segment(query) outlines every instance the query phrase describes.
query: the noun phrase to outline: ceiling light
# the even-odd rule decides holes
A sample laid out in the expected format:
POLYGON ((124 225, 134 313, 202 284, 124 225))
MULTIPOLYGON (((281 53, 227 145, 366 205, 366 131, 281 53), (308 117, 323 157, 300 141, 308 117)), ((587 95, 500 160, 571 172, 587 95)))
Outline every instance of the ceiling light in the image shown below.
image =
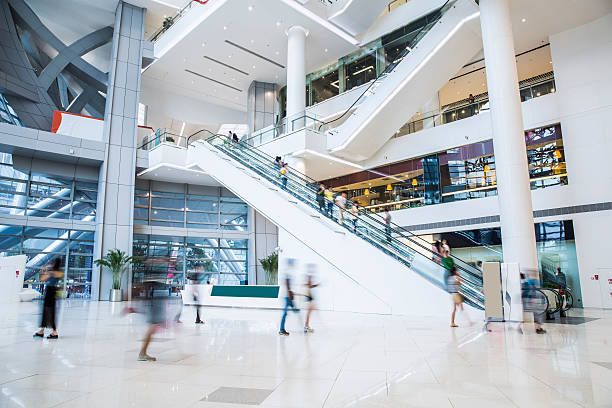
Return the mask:
POLYGON ((521 22, 525 23, 527 21, 526 18, 522 18, 521 21, 521 22))
POLYGON ((233 56, 229 55, 228 58, 231 58, 233 56))
POLYGON ((250 41, 251 44, 254 44, 254 40, 252 38, 250 41))
POLYGON ((202 47, 205 47, 206 46, 206 42, 203 42, 202 45, 202 47))
POLYGON ((281 23, 281 21, 277 21, 276 24, 277 27, 280 27, 281 23))
POLYGON ((388 191, 392 191, 392 187, 391 184, 389 184, 386 186, 386 190, 388 191))
POLYGON ((555 88, 551 88, 550 91, 552 93, 556 92, 555 91, 555 88))
POLYGON ((412 181, 412 186, 417 186, 418 184, 418 182, 416 178, 415 177, 412 181))
POLYGON ((255 69, 257 67, 254 65, 253 64, 252 69, 255 69))
POLYGON ((326 48, 325 47, 324 52, 328 52, 328 49, 326 48))
POLYGON ((251 4, 249 7, 248 5, 248 10, 249 12, 253 11, 254 8, 251 4))
POLYGON ((488 164, 487 163, 484 167, 484 171, 485 173, 490 172, 490 168, 488 164))
POLYGON ((227 26, 223 26, 223 30, 227 30, 228 27, 227 26))

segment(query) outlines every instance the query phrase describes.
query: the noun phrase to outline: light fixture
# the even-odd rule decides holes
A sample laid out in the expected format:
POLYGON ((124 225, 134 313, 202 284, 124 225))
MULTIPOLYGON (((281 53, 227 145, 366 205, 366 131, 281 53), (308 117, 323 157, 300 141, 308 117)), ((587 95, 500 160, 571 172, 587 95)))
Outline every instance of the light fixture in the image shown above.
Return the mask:
POLYGON ((526 18, 522 18, 521 21, 521 22, 525 23, 527 21, 526 18))
POLYGON ((555 150, 553 154, 553 155, 555 158, 560 159, 562 156, 561 152, 559 150, 555 150))
POLYGON ((357 75, 368 70, 373 69, 373 66, 370 65, 370 66, 363 68, 362 69, 357 71, 352 74, 353 76, 356 75, 357 75))
POLYGON ((541 97, 541 93, 539 92, 535 95, 539 97, 540 95, 541 97))
POLYGON ((412 181, 412 186, 417 186, 418 184, 418 182, 416 178, 415 177, 412 181))
POLYGON ((227 57, 231 59, 232 56, 230 55, 227 57))
POLYGON ((366 195, 369 195, 370 193, 369 189, 367 187, 364 191, 365 196, 366 195))
POLYGON ((556 91, 555 88, 551 88, 550 91, 552 93, 554 93, 556 91))
POLYGON ((248 6, 248 10, 249 12, 253 11, 254 7, 251 5, 248 6))
POLYGON ((406 50, 411 51, 412 50, 411 47, 407 46, 406 45, 406 50))
POLYGON ((393 185, 389 184, 386 186, 386 190, 388 191, 392 191, 392 186, 393 185))
POLYGON ((277 21, 276 24, 277 27, 280 27, 281 23, 281 21, 277 21))
POLYGON ((227 30, 229 28, 227 26, 223 26, 223 30, 227 30))
POLYGON ((254 65, 253 64, 252 69, 255 69, 257 67, 254 65))
POLYGON ((327 47, 326 49, 325 47, 324 52, 326 52, 327 54, 328 50, 327 47))
POLYGON ((206 42, 203 42, 202 45, 202 47, 205 47, 206 46, 206 42))
POLYGON ((461 113, 464 114, 465 112, 465 110, 462 110, 461 113))
POLYGON ((279 51, 276 51, 275 54, 278 55, 279 55, 279 51))
POLYGON ((252 38, 250 41, 251 44, 254 44, 254 40, 252 38))
POLYGON ((490 168, 488 164, 487 163, 484 167, 484 171, 485 173, 490 172, 490 168))

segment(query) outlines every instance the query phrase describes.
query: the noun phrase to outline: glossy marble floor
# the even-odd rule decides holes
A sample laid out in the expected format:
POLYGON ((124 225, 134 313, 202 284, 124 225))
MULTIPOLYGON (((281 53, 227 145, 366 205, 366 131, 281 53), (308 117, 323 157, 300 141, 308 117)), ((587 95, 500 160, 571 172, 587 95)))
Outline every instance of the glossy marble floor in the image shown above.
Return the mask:
POLYGON ((447 320, 320 312, 311 320, 316 333, 305 335, 299 329, 302 323, 292 314, 288 320, 289 337, 278 337, 279 311, 211 308, 205 311, 206 324, 195 327, 193 310, 184 309, 182 325, 159 332, 149 351, 158 362, 137 362, 136 357, 146 325, 141 315, 121 316, 118 309, 107 302, 65 301, 62 306, 58 340, 36 340, 31 337, 41 316, 38 303, 0 307, 0 407, 246 407, 250 406, 281 407, 612 407, 612 311, 592 310, 573 314, 594 318, 582 324, 547 324, 547 335, 523 334, 500 325, 485 334, 478 325, 449 329, 447 320))

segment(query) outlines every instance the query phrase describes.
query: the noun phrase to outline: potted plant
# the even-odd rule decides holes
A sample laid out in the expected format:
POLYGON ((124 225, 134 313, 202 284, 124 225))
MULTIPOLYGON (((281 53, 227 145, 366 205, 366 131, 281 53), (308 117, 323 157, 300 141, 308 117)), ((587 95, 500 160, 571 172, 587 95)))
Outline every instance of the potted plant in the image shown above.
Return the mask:
POLYGON ((113 249, 108 251, 102 259, 95 260, 94 262, 98 267, 102 266, 107 268, 111 271, 113 280, 112 288, 109 295, 109 300, 113 302, 120 301, 122 300, 121 282, 123 276, 129 265, 135 263, 136 259, 124 252, 118 249, 113 249))
POLYGON ((273 252, 265 258, 259 260, 265 272, 266 281, 266 285, 277 285, 278 265, 278 252, 273 252))

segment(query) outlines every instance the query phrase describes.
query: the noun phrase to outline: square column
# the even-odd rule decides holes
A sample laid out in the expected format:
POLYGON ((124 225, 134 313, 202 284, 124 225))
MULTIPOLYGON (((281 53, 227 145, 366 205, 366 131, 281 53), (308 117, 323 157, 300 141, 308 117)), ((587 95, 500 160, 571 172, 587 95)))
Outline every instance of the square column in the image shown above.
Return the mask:
MULTIPOLYGON (((116 248, 132 255, 134 189, 137 135, 137 122, 144 29, 145 9, 120 1, 116 10, 104 123, 104 140, 106 144, 106 159, 100 169, 96 234, 94 259, 98 259, 111 250, 116 248)), ((110 272, 103 269, 94 274, 92 285, 92 299, 107 300, 112 281, 110 272)), ((125 276, 122 285, 124 299, 130 291, 130 276, 125 276)))

